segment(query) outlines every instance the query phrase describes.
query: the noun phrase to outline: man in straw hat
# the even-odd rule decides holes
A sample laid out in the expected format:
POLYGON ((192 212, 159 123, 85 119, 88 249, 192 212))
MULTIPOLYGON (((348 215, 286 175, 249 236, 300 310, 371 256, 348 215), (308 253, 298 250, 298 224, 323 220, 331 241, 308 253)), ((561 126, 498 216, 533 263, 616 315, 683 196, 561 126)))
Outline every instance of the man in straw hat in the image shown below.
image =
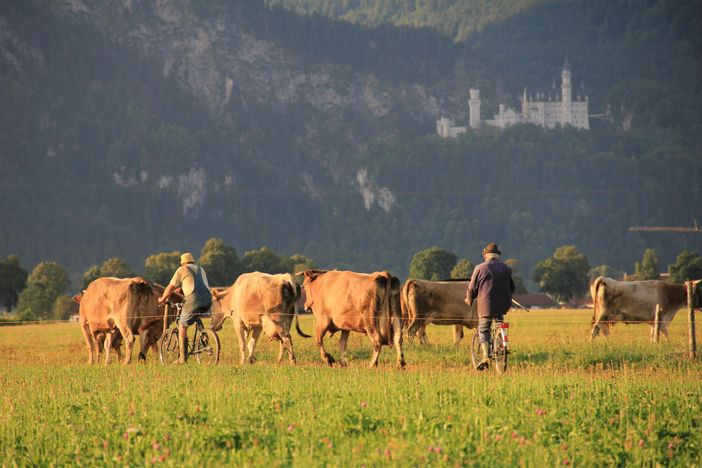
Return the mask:
POLYGON ((186 362, 187 328, 195 322, 199 316, 208 312, 212 303, 212 297, 215 292, 210 289, 204 269, 196 264, 193 256, 190 252, 181 255, 180 264, 169 284, 159 299, 159 304, 164 304, 175 288, 182 288, 185 299, 180 318, 179 331, 179 358, 178 362, 182 364, 186 362))
POLYGON ((512 295, 515 289, 511 268, 499 259, 501 252, 495 243, 490 243, 482 250, 484 262, 476 266, 472 274, 465 301, 470 306, 477 298, 477 308, 479 319, 478 331, 483 358, 477 366, 477 370, 483 370, 487 368, 490 362, 489 357, 490 328, 493 320, 502 322, 505 314, 511 306, 512 295))

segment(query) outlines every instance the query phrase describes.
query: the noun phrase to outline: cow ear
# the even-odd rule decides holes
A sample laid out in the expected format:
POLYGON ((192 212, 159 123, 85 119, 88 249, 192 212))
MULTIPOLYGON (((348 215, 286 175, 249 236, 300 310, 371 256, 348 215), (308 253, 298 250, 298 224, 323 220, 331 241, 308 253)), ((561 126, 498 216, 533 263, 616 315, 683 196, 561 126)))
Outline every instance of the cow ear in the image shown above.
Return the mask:
POLYGON ((73 302, 77 303, 81 303, 80 302, 82 298, 82 294, 77 294, 72 297, 73 302))
POLYGON ((327 272, 325 271, 327 270, 310 269, 309 270, 305 270, 303 273, 305 277, 305 278, 309 279, 310 282, 317 278, 319 276, 327 272))

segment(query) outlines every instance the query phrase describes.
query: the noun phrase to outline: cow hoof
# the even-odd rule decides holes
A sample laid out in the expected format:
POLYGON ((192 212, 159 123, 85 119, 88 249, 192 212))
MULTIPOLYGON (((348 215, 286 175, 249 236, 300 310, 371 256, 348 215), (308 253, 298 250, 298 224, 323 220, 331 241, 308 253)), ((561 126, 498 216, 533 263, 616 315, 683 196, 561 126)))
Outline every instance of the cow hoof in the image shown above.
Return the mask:
POLYGON ((340 360, 339 363, 340 367, 348 367, 348 362, 345 360, 340 360))
POLYGON ((142 353, 139 353, 138 359, 140 363, 146 363, 146 355, 142 353))
POLYGON ((328 353, 325 353, 325 359, 327 363, 329 366, 333 366, 333 365, 335 362, 334 358, 328 353))
POLYGON ((403 360, 398 363, 398 369, 401 370, 405 370, 406 366, 406 362, 403 360))
POLYGON ((250 356, 248 360, 249 364, 254 364, 256 361, 256 357, 254 356, 250 356))

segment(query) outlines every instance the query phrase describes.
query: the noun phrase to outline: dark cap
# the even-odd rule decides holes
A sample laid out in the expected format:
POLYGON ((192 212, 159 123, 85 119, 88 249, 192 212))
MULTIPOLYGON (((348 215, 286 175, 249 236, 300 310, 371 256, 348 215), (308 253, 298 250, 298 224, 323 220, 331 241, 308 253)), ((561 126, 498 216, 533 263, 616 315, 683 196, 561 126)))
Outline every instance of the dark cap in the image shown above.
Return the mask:
POLYGON ((493 253, 501 256, 501 252, 498 247, 497 244, 493 243, 489 243, 483 250, 483 254, 488 254, 493 253))

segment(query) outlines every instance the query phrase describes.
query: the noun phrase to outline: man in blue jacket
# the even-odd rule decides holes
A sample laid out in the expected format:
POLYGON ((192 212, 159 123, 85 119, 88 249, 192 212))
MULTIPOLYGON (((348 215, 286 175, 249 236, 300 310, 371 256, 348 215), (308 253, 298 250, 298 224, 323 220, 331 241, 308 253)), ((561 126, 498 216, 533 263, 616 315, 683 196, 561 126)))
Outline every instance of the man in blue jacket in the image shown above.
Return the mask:
POLYGON ((505 314, 511 306, 512 296, 515 289, 511 268, 499 259, 501 252, 495 243, 489 243, 483 250, 484 262, 476 266, 472 275, 465 301, 470 306, 477 298, 477 310, 479 318, 478 330, 483 358, 476 368, 481 371, 489 366, 489 352, 490 328, 493 320, 502 322, 505 314))

